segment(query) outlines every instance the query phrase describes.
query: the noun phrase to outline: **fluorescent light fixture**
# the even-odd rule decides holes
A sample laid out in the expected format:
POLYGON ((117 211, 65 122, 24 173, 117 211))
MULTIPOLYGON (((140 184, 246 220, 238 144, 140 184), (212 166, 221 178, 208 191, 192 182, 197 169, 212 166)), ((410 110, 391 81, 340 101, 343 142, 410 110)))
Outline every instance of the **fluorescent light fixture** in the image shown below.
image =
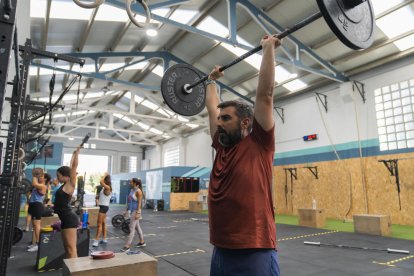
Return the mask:
POLYGON ((145 101, 141 102, 141 104, 153 110, 158 109, 159 107, 159 106, 155 104, 148 100, 143 100, 145 101))
POLYGON ((405 33, 412 30, 414 25, 414 13, 413 9, 409 6, 404 7, 399 9, 381 18, 376 20, 376 24, 389 38, 393 38, 397 36, 405 33))
POLYGON ((191 128, 193 129, 199 127, 199 126, 200 125, 196 124, 187 123, 186 125, 191 128))
POLYGON ((155 29, 148 29, 147 28, 146 33, 149 37, 154 37, 158 35, 158 31, 155 29))
POLYGON ((139 122, 136 124, 144 130, 147 130, 151 127, 141 122, 139 122))
POLYGON ((228 28, 223 25, 212 17, 211 16, 207 16, 206 18, 197 25, 197 29, 210 33, 214 34, 221 37, 226 37, 230 34, 228 28))
POLYGON ((73 141, 75 139, 72 137, 70 137, 67 139, 73 141))
POLYGON ((192 19, 199 11, 197 10, 192 10, 176 9, 169 18, 170 19, 180 23, 185 24, 189 23, 192 19))
POLYGON ((189 119, 186 118, 181 116, 177 115, 177 119, 182 122, 189 122, 189 119))
POLYGON ((293 92, 304 88, 307 87, 307 84, 302 81, 298 79, 294 80, 293 80, 283 85, 283 87, 284 87, 289 90, 293 92))
POLYGON ((104 92, 87 92, 84 97, 85 99, 92 98, 102 97, 104 96, 104 92))
POLYGON ((108 128, 104 126, 100 126, 99 129, 100 129, 104 130, 108 128))
POLYGON ((161 131, 155 128, 150 128, 149 131, 155 134, 159 135, 163 133, 163 131, 161 131))
POLYGON ((371 0, 372 5, 373 5, 375 16, 376 16, 386 11, 399 4, 403 2, 403 0, 385 0, 387 1, 381 0, 371 0))
POLYGON ((83 115, 88 114, 88 111, 86 110, 82 111, 78 111, 74 112, 71 113, 72 116, 79 115, 83 115))
POLYGON ((161 136, 167 139, 171 138, 172 137, 167 134, 164 134, 161 136))
POLYGON ((414 47, 414 34, 408 36, 398 40, 393 43, 398 47, 400 51, 403 51, 411 48, 414 47))
POLYGON ((66 114, 55 114, 54 113, 53 118, 59 118, 66 117, 66 114))
POLYGON ((164 116, 168 118, 172 117, 174 114, 174 113, 164 109, 160 108, 155 111, 157 112, 164 116))

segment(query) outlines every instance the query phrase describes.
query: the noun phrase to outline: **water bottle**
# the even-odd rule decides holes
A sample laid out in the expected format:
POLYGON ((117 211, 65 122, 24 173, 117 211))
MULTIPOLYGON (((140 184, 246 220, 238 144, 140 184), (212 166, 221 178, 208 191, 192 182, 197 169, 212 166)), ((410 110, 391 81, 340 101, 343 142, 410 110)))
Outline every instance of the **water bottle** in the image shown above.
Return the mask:
POLYGON ((84 210, 82 218, 82 227, 83 229, 87 229, 88 227, 88 210, 84 210))
POLYGON ((312 199, 312 209, 316 209, 317 208, 316 201, 315 199, 312 199))

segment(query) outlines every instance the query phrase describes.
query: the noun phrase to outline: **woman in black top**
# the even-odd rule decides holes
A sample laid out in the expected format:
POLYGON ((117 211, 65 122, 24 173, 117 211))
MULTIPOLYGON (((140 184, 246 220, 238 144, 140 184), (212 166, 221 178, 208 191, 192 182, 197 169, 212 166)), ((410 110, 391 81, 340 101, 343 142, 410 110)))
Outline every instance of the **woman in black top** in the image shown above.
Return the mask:
POLYGON ((55 198, 54 210, 58 215, 61 221, 62 235, 62 239, 66 254, 65 258, 77 258, 77 230, 79 223, 79 217, 72 211, 71 202, 72 195, 75 191, 77 171, 78 162, 78 158, 80 147, 77 147, 72 156, 70 167, 66 166, 60 167, 57 171, 57 178, 63 185, 56 191, 55 198))

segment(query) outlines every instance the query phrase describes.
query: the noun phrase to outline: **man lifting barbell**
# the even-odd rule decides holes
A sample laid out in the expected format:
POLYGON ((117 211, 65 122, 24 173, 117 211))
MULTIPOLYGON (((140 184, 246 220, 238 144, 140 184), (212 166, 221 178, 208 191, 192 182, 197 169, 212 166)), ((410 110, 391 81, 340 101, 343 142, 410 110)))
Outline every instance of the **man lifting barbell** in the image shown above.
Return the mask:
POLYGON ((217 152, 214 162, 210 180, 208 200, 210 235, 210 241, 214 246, 212 258, 210 275, 238 275, 241 270, 247 275, 279 275, 276 246, 276 233, 271 189, 272 179, 272 169, 275 145, 273 110, 273 97, 275 70, 275 47, 280 46, 280 40, 271 36, 265 36, 261 42, 263 52, 256 95, 256 100, 254 111, 247 104, 237 101, 229 101, 220 103, 216 82, 223 74, 217 65, 207 79, 206 106, 209 114, 210 132, 213 141, 212 146, 217 152))

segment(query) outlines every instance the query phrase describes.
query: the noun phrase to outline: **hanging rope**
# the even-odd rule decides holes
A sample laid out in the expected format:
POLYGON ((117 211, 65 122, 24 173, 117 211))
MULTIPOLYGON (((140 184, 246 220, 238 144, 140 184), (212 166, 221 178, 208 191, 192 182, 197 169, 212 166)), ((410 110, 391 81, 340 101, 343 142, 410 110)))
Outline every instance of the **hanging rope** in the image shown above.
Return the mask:
MULTIPOLYGON (((49 98, 49 125, 51 125, 52 119, 52 101, 53 93, 55 85, 55 79, 56 77, 55 68, 53 70, 53 74, 51 79, 49 83, 49 91, 50 89, 49 98)), ((55 61, 55 65, 56 67, 56 59, 55 61)))

